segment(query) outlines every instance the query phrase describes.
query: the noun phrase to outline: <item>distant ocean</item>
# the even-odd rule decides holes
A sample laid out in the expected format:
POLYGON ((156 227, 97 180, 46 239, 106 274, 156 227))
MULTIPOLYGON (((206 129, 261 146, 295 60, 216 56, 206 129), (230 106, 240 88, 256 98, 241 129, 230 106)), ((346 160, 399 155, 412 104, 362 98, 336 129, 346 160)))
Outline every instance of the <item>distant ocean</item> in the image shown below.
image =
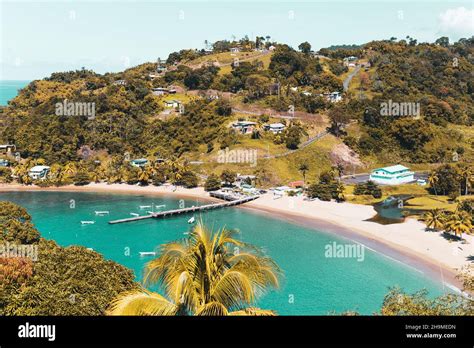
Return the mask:
POLYGON ((30 81, 18 80, 0 80, 0 105, 5 106, 3 105, 7 105, 8 101, 12 99, 16 96, 17 96, 19 90, 23 88, 30 83, 30 81))

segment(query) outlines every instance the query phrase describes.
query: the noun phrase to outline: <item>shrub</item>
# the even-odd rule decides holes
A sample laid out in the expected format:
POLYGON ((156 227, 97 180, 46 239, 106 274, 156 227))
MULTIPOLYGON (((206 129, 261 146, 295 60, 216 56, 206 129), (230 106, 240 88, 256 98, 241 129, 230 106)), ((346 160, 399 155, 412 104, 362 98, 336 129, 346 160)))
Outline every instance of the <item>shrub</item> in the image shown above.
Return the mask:
POLYGON ((191 171, 187 171, 183 173, 181 179, 179 180, 179 184, 180 184, 187 188, 192 188, 197 187, 197 186, 199 182, 197 175, 193 172, 191 171))
POLYGON ((213 174, 211 174, 207 179, 204 186, 206 192, 207 191, 215 191, 221 188, 221 182, 217 175, 213 174))
POLYGON ((382 196, 382 191, 379 186, 375 183, 373 181, 369 180, 369 181, 362 183, 360 183, 356 184, 355 188, 353 193, 356 195, 371 195, 375 198, 381 198, 382 196))
POLYGON ((74 179, 74 185, 78 186, 82 186, 87 185, 90 183, 90 178, 89 174, 84 171, 79 171, 75 174, 74 179))

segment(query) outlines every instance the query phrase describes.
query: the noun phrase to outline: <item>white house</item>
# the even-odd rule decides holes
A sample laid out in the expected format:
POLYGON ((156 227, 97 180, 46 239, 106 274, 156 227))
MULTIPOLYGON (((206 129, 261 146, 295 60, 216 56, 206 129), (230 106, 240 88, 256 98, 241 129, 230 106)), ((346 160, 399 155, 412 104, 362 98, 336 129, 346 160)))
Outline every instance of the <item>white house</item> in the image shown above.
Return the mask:
POLYGON ((244 121, 239 121, 233 124, 232 123, 232 127, 237 130, 243 134, 248 134, 252 133, 254 129, 257 124, 256 122, 244 121))
POLYGON ((352 56, 348 56, 350 57, 345 57, 343 60, 343 64, 344 66, 353 67, 357 64, 354 64, 358 61, 358 57, 352 56))
POLYGON ((335 103, 333 102, 338 102, 342 100, 342 97, 339 92, 335 91, 337 92, 332 92, 328 94, 328 97, 327 97, 329 101, 335 103))
POLYGON ((230 52, 235 53, 236 53, 240 52, 240 48, 238 47, 232 47, 231 49, 230 47, 230 52))
POLYGON ((167 100, 169 101, 164 101, 165 107, 170 108, 175 108, 180 106, 181 104, 181 102, 176 100, 167 100))
POLYGON ((13 144, 0 144, 0 153, 4 153, 9 155, 14 151, 16 150, 16 146, 13 144))
POLYGON ((286 194, 287 192, 291 190, 291 188, 287 186, 281 186, 279 187, 274 188, 270 191, 273 191, 274 196, 282 196, 286 194))
POLYGON ((145 167, 148 163, 148 160, 145 158, 141 158, 139 159, 134 159, 130 161, 130 165, 134 166, 135 167, 141 168, 145 167))
POLYGON ((175 94, 177 90, 169 88, 158 87, 156 88, 152 88, 152 91, 153 95, 157 95, 158 96, 168 94, 175 94))
POLYGON ((117 80, 112 83, 115 85, 126 85, 127 83, 126 81, 122 79, 123 80, 117 80))
POLYGON ((49 172, 50 168, 49 166, 38 165, 33 167, 29 170, 28 174, 31 178, 35 180, 40 179, 42 180, 46 178, 49 172))
POLYGON ((370 180, 380 184, 395 185, 412 182, 415 181, 414 176, 414 172, 411 171, 406 167, 402 165, 396 165, 392 166, 375 169, 371 172, 370 176, 370 180))
POLYGON ((265 130, 270 131, 275 134, 281 133, 285 128, 285 125, 281 123, 272 123, 274 124, 265 125, 264 128, 265 130))
POLYGON ((241 184, 240 187, 243 193, 248 194, 257 194, 258 192, 258 190, 254 187, 250 185, 246 184, 241 184))

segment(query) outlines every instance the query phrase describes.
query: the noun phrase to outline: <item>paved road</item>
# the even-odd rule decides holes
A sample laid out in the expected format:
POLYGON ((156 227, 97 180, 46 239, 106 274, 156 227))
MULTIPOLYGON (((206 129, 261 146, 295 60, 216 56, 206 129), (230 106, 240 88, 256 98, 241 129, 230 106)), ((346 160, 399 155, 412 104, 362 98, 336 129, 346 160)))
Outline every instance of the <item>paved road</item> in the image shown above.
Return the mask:
MULTIPOLYGON (((353 176, 349 175, 345 176, 342 176, 341 181, 345 184, 355 184, 365 182, 369 180, 369 178, 370 174, 366 173, 362 173, 364 174, 357 174, 353 176)), ((427 179, 429 175, 429 173, 423 172, 415 172, 414 176, 415 180, 422 179, 427 179)))
POLYGON ((270 159, 284 157, 302 149, 303 149, 311 144, 327 135, 328 134, 327 130, 319 133, 313 137, 309 139, 300 145, 297 149, 293 150, 286 151, 286 152, 274 155, 265 155, 264 158, 266 159, 270 159))
POLYGON ((359 66, 358 64, 355 68, 348 76, 343 82, 343 85, 344 91, 347 91, 349 87, 349 85, 353 77, 358 73, 361 68, 360 64, 359 66))
MULTIPOLYGON (((265 114, 265 112, 259 111, 261 112, 245 110, 236 108, 232 108, 232 112, 246 114, 254 116, 261 116, 259 115, 265 114)), ((297 117, 289 115, 282 115, 276 112, 277 111, 273 112, 273 110, 270 116, 273 118, 286 119, 293 119, 297 118, 297 117)))

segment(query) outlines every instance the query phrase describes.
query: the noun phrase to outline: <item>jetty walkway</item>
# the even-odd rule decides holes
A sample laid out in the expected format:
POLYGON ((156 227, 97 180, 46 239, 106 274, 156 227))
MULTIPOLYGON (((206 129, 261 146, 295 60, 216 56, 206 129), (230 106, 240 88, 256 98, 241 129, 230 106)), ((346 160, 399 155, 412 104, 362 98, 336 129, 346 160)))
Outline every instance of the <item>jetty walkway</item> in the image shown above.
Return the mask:
POLYGON ((130 222, 152 218, 163 218, 182 214, 199 212, 209 210, 234 206, 246 203, 247 202, 252 201, 258 198, 258 195, 241 198, 236 198, 235 196, 224 194, 226 193, 211 192, 210 195, 212 197, 218 198, 226 200, 226 202, 208 204, 204 205, 178 209, 152 213, 148 215, 126 218, 117 220, 109 221, 109 224, 114 224, 130 222))

